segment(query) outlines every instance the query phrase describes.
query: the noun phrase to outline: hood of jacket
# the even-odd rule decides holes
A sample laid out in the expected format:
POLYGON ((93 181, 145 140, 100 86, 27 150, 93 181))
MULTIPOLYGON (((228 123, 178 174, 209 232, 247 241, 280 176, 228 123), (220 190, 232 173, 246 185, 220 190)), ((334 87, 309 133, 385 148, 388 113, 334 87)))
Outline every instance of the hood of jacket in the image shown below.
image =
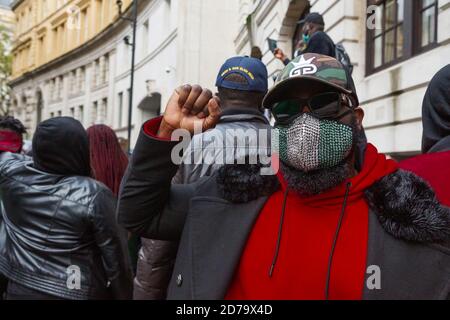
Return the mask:
POLYGON ((49 173, 67 176, 91 176, 89 149, 89 142, 87 134, 80 122, 72 118, 66 117, 58 117, 43 122, 37 127, 32 144, 34 166, 39 170, 49 173))
POLYGON ((438 72, 431 81, 426 92, 423 102, 423 131, 422 152, 425 153, 431 153, 450 150, 450 64, 449 64, 438 72))

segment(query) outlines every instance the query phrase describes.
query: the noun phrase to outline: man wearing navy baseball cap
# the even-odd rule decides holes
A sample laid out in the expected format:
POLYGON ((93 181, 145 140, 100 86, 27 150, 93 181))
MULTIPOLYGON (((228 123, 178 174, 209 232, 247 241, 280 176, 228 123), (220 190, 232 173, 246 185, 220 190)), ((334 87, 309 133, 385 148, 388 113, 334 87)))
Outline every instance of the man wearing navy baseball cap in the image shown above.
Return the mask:
MULTIPOLYGON (((220 102, 221 114, 220 119, 215 128, 204 133, 194 136, 188 149, 184 154, 183 163, 173 181, 185 184, 194 182, 203 176, 209 176, 225 162, 220 158, 234 158, 236 154, 242 154, 242 150, 224 148, 227 152, 232 150, 233 154, 227 154, 217 151, 213 144, 217 143, 212 137, 218 136, 229 137, 226 133, 227 130, 254 130, 265 129, 269 132, 270 124, 263 114, 262 101, 268 90, 268 74, 266 66, 258 59, 245 56, 237 56, 229 59, 223 64, 217 76, 216 84, 217 90, 216 96, 220 102), (211 157, 215 160, 199 163, 198 159, 202 159, 206 156, 211 157), (214 155, 207 151, 214 149, 214 155), (200 149, 202 153, 198 154, 200 149)), ((224 141, 224 145, 230 145, 233 141, 224 141)), ((245 156, 249 156, 247 149, 245 156)))
MULTIPOLYGON (((265 95, 268 90, 268 74, 265 65, 258 59, 245 56, 238 56, 228 59, 222 66, 217 77, 216 86, 219 88, 223 88, 240 91, 249 92, 258 92, 265 95)), ((242 100, 247 100, 244 96, 242 100)))

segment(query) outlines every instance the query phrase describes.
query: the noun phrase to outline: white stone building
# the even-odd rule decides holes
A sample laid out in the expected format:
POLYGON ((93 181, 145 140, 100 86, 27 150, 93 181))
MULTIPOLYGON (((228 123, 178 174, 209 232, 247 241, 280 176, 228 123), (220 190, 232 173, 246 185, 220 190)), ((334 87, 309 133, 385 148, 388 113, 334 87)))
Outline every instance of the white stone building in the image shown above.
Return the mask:
MULTIPOLYGON (((14 14, 10 8, 10 0, 0 0, 0 41, 4 41, 1 45, 2 48, 4 48, 4 54, 9 54, 12 46, 12 39, 14 32, 15 22, 15 18, 14 14), (5 34, 8 38, 5 42, 4 36, 5 34)), ((10 79, 7 75, 0 74, 0 109, 2 114, 8 111, 10 103, 9 89, 7 85, 10 79)))
MULTIPOLYGON (((225 59, 236 54, 249 55, 252 46, 259 46, 263 52, 263 59, 269 70, 270 80, 283 68, 283 64, 274 58, 267 45, 267 38, 275 39, 287 55, 292 55, 296 41, 301 35, 297 22, 308 12, 318 12, 324 15, 327 32, 336 43, 343 43, 355 66, 353 74, 362 106, 366 112, 365 122, 368 138, 382 151, 401 158, 418 153, 421 145, 421 104, 428 82, 436 72, 450 61, 450 0, 234 0, 140 0, 137 38, 135 86, 134 95, 132 144, 142 123, 162 110, 173 89, 181 83, 198 83, 213 89, 216 72, 225 59), (375 2, 381 9, 381 15, 369 16, 383 18, 375 24, 375 30, 367 30, 367 7, 375 2)), ((118 21, 86 44, 16 80, 12 84, 14 92, 13 113, 24 121, 32 133, 39 121, 58 115, 75 116, 87 127, 94 123, 105 123, 114 128, 120 137, 127 138, 127 132, 131 50, 122 39, 132 34, 128 21, 118 21)))
POLYGON ((361 0, 240 0, 240 20, 239 31, 235 38, 236 51, 241 54, 248 54, 252 46, 260 46, 264 55, 263 60, 268 67, 271 78, 283 68, 283 64, 274 58, 268 47, 267 38, 278 40, 279 46, 291 57, 295 41, 300 35, 297 23, 307 12, 318 12, 323 15, 326 25, 325 30, 337 44, 342 42, 355 65, 354 76, 361 104, 365 111, 365 126, 369 140, 382 151, 401 158, 417 153, 421 150, 421 110, 422 100, 428 83, 436 72, 450 62, 450 0, 361 0), (373 20, 366 21, 367 7, 372 4, 380 5, 375 15, 369 15, 373 20), (375 25, 375 30, 368 30, 367 21, 370 26, 375 25))
MULTIPOLYGON (((143 122, 163 111, 165 104, 176 86, 182 83, 196 83, 213 88, 216 75, 221 65, 226 58, 234 54, 233 38, 237 29, 238 1, 202 0, 139 0, 135 77, 132 124, 132 145, 136 139, 143 122)), ((16 116, 26 123, 31 133, 40 121, 57 116, 71 116, 77 118, 87 127, 96 123, 103 123, 112 127, 120 137, 127 138, 128 109, 131 61, 131 47, 125 44, 124 38, 129 36, 131 41, 132 30, 129 21, 119 20, 86 44, 53 61, 12 83, 15 95, 14 110, 16 116)))

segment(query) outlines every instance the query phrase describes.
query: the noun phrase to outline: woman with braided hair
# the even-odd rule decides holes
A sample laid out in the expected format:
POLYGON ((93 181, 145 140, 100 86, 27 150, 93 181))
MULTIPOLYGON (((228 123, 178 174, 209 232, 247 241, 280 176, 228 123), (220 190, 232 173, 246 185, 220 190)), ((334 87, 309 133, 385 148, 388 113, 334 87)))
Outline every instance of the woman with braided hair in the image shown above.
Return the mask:
MULTIPOLYGON (((95 179, 108 187, 113 193, 116 198, 118 197, 121 181, 128 165, 128 157, 121 147, 116 133, 109 127, 105 125, 95 125, 90 127, 87 131, 90 147, 90 157, 92 172, 95 179)), ((132 266, 135 271, 137 262, 137 255, 140 245, 140 237, 128 237, 128 250, 132 266)), ((126 238, 126 230, 121 230, 124 234, 126 238)))
POLYGON ((128 159, 126 154, 121 148, 115 132, 109 127, 105 125, 94 125, 87 130, 90 146, 90 154, 92 171, 95 179, 106 185, 113 193, 117 197, 119 190, 121 181, 128 164, 128 159))

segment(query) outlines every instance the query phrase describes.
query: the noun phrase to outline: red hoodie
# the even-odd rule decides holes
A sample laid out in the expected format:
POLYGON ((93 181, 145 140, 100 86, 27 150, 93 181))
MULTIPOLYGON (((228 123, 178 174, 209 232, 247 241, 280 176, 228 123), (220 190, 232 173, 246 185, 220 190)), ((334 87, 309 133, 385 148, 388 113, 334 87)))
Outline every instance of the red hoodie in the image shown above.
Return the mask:
POLYGON ((450 190, 449 186, 450 174, 450 151, 446 151, 442 152, 421 155, 404 161, 399 164, 402 169, 410 171, 421 177, 428 182, 435 191, 437 197, 441 203, 447 206, 450 206, 450 190))
MULTIPOLYGON (((325 300, 326 278, 332 245, 345 197, 347 182, 323 194, 306 198, 302 198, 292 191, 288 193, 279 254, 272 277, 268 277, 276 247, 286 184, 281 178, 282 189, 271 196, 262 211, 250 235, 226 298, 230 300, 273 300, 277 299, 292 300, 325 300)), ((351 186, 345 213, 333 257, 330 280, 329 299, 346 299, 357 300, 362 298, 367 252, 368 228, 368 205, 364 197, 364 191, 381 178, 397 170, 397 164, 378 152, 373 145, 368 145, 363 171, 350 180, 351 186)))

